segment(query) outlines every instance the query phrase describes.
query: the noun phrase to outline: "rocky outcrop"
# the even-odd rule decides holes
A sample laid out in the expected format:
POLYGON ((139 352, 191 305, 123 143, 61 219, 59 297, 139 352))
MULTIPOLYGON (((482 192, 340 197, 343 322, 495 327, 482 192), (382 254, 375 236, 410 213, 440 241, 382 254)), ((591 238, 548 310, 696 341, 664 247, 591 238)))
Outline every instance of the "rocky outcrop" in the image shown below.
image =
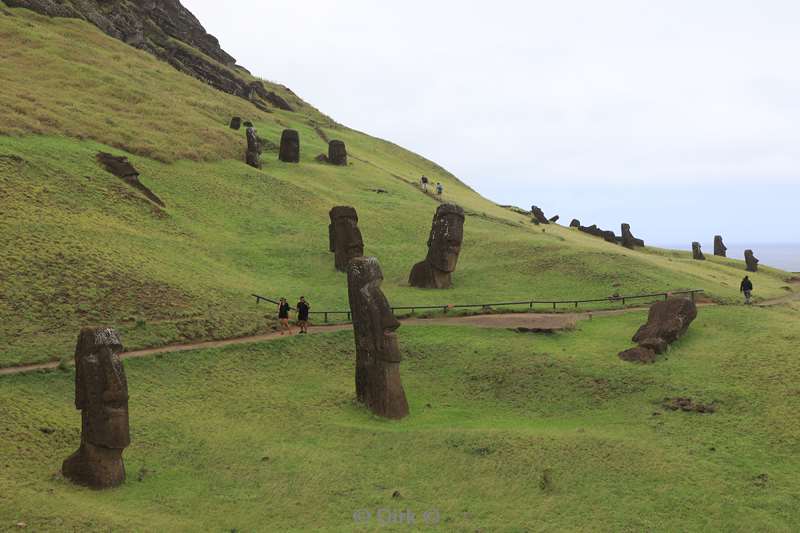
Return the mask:
POLYGON ((649 363, 656 361, 656 355, 664 353, 672 343, 685 334, 691 324, 697 318, 697 308, 694 302, 685 298, 673 298, 657 303, 650 307, 647 323, 639 328, 633 339, 639 346, 622 352, 618 356, 625 361, 649 363))
POLYGON ((110 36, 137 48, 144 50, 167 62, 177 69, 194 77, 224 92, 250 100, 260 109, 267 109, 267 103, 277 108, 291 111, 291 107, 282 97, 266 89, 261 82, 247 82, 236 73, 245 69, 236 65, 236 60, 221 48, 218 40, 207 32, 196 17, 177 0, 5 0, 7 6, 26 8, 47 16, 74 18, 86 20, 110 36))

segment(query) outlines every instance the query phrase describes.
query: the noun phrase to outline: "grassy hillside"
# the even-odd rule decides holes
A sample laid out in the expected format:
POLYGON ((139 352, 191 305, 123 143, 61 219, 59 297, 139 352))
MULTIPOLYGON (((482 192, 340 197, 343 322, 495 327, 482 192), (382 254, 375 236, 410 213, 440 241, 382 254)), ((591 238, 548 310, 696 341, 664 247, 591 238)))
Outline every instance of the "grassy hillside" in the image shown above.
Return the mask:
MULTIPOLYGON (((615 357, 644 317, 644 312, 584 321, 574 331, 545 336, 457 327, 401 327, 402 373, 412 415, 399 423, 377 419, 353 402, 352 333, 345 332, 127 362, 133 443, 125 455, 129 480, 117 490, 99 494, 72 486, 57 474, 62 461, 79 441, 79 415, 72 405, 73 372, 0 378, 0 528, 24 521, 33 530, 196 531, 374 531, 376 518, 365 528, 353 523, 353 513, 361 509, 412 510, 422 520, 423 512, 439 510, 442 522, 426 531, 792 531, 797 529, 800 494, 800 396, 796 348, 800 333, 797 309, 703 308, 695 324, 663 361, 651 366, 631 365, 615 357), (716 414, 673 412, 660 406, 664 398, 680 396, 717 405, 716 414)), ((388 530, 414 530, 403 524, 388 530)))
MULTIPOLYGON (((465 303, 534 298, 586 298, 648 291, 700 287, 722 303, 736 300, 744 264, 731 260, 692 261, 688 253, 658 250, 630 251, 559 226, 535 227, 524 217, 492 204, 435 164, 397 146, 340 126, 278 86, 269 86, 291 100, 298 112, 260 112, 243 100, 220 93, 80 21, 39 17, 24 10, 1 8, 0 37, 21 45, 0 49, 0 209, 4 215, 0 221, 0 366, 68 357, 79 326, 106 323, 120 328, 130 349, 190 339, 231 337, 270 328, 272 308, 256 307, 249 295, 254 291, 268 296, 309 297, 315 309, 346 309, 345 276, 334 271, 332 255, 327 251, 328 209, 337 204, 357 207, 368 253, 380 258, 386 275, 385 290, 394 305, 465 303), (409 288, 406 279, 411 266, 425 255, 425 244, 436 202, 414 186, 421 173, 445 184, 445 200, 459 202, 467 211, 466 236, 453 291, 436 292, 409 288), (276 144, 284 127, 300 130, 303 161, 296 165, 278 163, 275 151, 265 151, 263 171, 243 165, 244 133, 226 127, 232 114, 254 121, 260 136, 276 144), (94 162, 98 150, 128 156, 141 174, 140 180, 165 201, 166 209, 158 208, 94 162), (353 164, 341 169, 315 162, 313 157, 326 151, 326 138, 345 140, 353 164)), ((786 295, 785 273, 766 268, 754 278, 760 298, 786 295)))

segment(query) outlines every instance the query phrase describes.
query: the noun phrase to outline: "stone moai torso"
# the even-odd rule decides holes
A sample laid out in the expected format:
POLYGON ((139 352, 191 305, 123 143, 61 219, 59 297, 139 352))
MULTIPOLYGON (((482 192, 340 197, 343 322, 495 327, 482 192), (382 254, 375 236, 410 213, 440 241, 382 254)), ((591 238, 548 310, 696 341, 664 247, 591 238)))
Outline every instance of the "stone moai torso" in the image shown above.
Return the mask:
POLYGON ((363 238, 358 225, 358 216, 356 210, 349 206, 339 206, 332 208, 329 214, 331 222, 329 228, 329 245, 335 255, 335 268, 342 272, 346 272, 348 263, 354 258, 363 256, 364 250, 363 238))
POLYGON ((376 415, 399 420, 409 414, 409 408, 400 377, 399 366, 401 358, 396 332, 400 325, 381 289, 383 275, 378 260, 373 257, 357 257, 348 264, 348 292, 356 346, 356 372, 355 379, 357 399, 362 402, 376 415))
POLYGON ((256 130, 252 127, 248 127, 246 130, 247 145, 246 162, 249 166, 260 169, 261 167, 260 157, 261 149, 256 130))
POLYGON ((111 328, 84 328, 79 335, 75 355, 76 374, 75 383, 75 405, 81 412, 82 421, 81 442, 79 449, 63 462, 62 471, 65 477, 78 484, 100 489, 118 486, 126 480, 122 453, 130 443, 128 412, 128 393, 127 380, 119 354, 123 349, 118 334, 111 328))
POLYGON ((230 124, 230 128, 234 130, 238 130, 241 128, 241 124, 242 122, 241 117, 232 117, 230 124))
POLYGON ((759 261, 754 255, 754 251, 747 249, 745 253, 746 270, 750 272, 758 272, 758 267, 759 261))
POLYGON ((532 214, 532 221, 537 224, 549 224, 550 222, 548 218, 544 214, 543 210, 536 206, 532 206, 531 210, 532 214))
POLYGON ((442 204, 438 208, 434 216, 428 243, 428 253, 426 259, 413 267, 409 279, 409 284, 414 287, 443 289, 452 287, 452 274, 456 268, 463 240, 464 212, 462 208, 454 204, 442 204))
POLYGON ((722 236, 715 236, 714 241, 714 255, 721 257, 727 257, 727 248, 724 244, 722 236))
POLYGON ((348 163, 346 147, 344 142, 337 140, 331 140, 329 146, 328 163, 339 166, 346 166, 348 163))
POLYGON ((706 259, 704 255, 701 250, 701 244, 698 242, 693 242, 692 245, 692 249, 693 259, 698 260, 704 260, 706 259))
POLYGON ((287 129, 282 132, 279 151, 279 158, 281 162, 296 163, 300 162, 300 142, 299 133, 295 130, 287 129))

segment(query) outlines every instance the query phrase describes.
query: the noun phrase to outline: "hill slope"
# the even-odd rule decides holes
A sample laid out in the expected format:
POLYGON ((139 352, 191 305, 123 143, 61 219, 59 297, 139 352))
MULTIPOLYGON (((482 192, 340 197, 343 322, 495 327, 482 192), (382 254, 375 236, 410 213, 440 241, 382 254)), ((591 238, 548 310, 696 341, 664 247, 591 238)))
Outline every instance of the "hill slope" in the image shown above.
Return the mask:
MULTIPOLYGON (((68 357, 77 328, 90 322, 119 326, 130 349, 190 339, 238 336, 270 328, 272 309, 255 306, 249 294, 308 296, 317 310, 347 308, 344 275, 335 272, 327 244, 328 209, 337 204, 357 207, 368 254, 380 257, 386 277, 385 290, 394 305, 465 303, 537 298, 584 298, 672 289, 701 287, 721 302, 737 298, 743 263, 731 260, 692 261, 688 253, 650 249, 630 251, 560 226, 535 227, 523 216, 494 205, 435 164, 397 146, 341 126, 281 86, 270 86, 291 104, 293 111, 257 108, 244 99, 217 90, 105 34, 84 20, 46 17, 0 5, 0 37, 21 46, 0 48, 0 210, 0 282, 0 366, 68 357), (445 184, 445 200, 457 202, 468 211, 464 246, 453 291, 423 291, 406 286, 410 267, 425 256, 425 245, 436 201, 414 187, 421 173, 445 184), (284 127, 301 131, 302 161, 295 165, 279 163, 274 149, 265 151, 263 171, 244 165, 244 132, 227 128, 234 114, 253 121, 261 137, 276 144, 284 127), (101 151, 128 156, 145 184, 165 202, 162 209, 98 165, 94 157, 101 151), (333 137, 346 141, 352 162, 346 169, 315 162, 333 137)), ((783 296, 786 273, 766 268, 754 278, 761 296, 783 296)))

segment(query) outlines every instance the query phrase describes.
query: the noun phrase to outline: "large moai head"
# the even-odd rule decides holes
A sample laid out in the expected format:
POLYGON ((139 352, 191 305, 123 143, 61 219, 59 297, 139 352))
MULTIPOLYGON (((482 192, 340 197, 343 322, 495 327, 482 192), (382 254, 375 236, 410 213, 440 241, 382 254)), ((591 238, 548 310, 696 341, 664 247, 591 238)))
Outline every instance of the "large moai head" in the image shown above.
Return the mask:
POLYGON ((234 130, 238 130, 240 129, 242 124, 242 120, 241 117, 235 116, 236 117, 232 117, 230 124, 230 128, 234 130))
POLYGON ((531 210, 532 214, 532 222, 539 224, 549 224, 550 220, 546 217, 542 209, 536 206, 532 206, 531 210))
POLYGON ((401 356, 396 331, 400 326, 381 288, 383 276, 378 260, 373 257, 357 257, 348 264, 348 293, 356 345, 356 374, 355 378, 357 399, 365 403, 376 415, 397 419, 405 417, 408 413, 408 405, 400 378, 399 367, 401 356))
POLYGON ((279 157, 280 161, 291 163, 298 163, 300 160, 300 142, 299 133, 295 130, 287 129, 282 132, 279 151, 279 157))
POLYGON ((119 485, 124 481, 125 475, 122 452, 130 443, 127 379, 119 354, 123 349, 118 334, 111 328, 85 328, 79 334, 75 354, 76 375, 75 382, 75 405, 81 412, 82 420, 81 447, 64 462, 62 469, 65 476, 76 483, 96 488, 106 488, 119 485))
POLYGON ((330 164, 341 166, 346 166, 348 163, 346 146, 344 142, 339 140, 332 140, 329 144, 329 149, 328 160, 330 164))
POLYGON ((748 249, 745 252, 746 270, 750 272, 758 272, 758 267, 759 261, 754 255, 753 251, 748 249))
POLYGON ((701 244, 698 242, 693 242, 692 245, 692 249, 693 259, 698 260, 704 260, 706 259, 704 255, 701 250, 701 244))
POLYGON ((714 239, 714 256, 727 257, 727 248, 724 244, 722 236, 717 235, 714 239))
POLYGON ((450 273, 455 272, 463 241, 463 228, 465 220, 464 211, 460 206, 453 204, 443 204, 438 207, 434 216, 428 244, 429 249, 426 260, 433 268, 443 272, 450 273))
POLYGON ((260 159, 261 149, 260 142, 258 138, 256 130, 252 127, 248 127, 246 130, 247 147, 246 156, 246 163, 250 166, 258 169, 262 168, 260 159))
POLYGON ((356 210, 349 206, 336 206, 329 213, 331 224, 329 230, 330 235, 329 240, 335 254, 335 266, 337 270, 345 272, 350 261, 354 258, 364 256, 364 245, 362 235, 358 226, 358 218, 356 210))

